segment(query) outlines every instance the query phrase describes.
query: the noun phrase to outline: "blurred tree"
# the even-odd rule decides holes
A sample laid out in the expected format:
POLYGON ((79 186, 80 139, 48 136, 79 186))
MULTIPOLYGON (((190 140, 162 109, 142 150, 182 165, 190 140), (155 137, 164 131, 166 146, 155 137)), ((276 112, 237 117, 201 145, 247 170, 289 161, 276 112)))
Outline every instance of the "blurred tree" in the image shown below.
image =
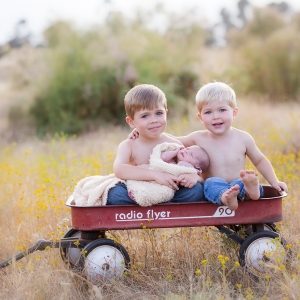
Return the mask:
POLYGON ((199 64, 205 34, 200 24, 186 17, 174 23, 172 19, 164 33, 148 29, 146 25, 146 19, 141 11, 133 21, 126 20, 120 13, 111 13, 108 17, 105 24, 86 31, 76 30, 71 24, 64 22, 56 22, 44 32, 48 45, 48 62, 49 74, 37 95, 30 112, 41 135, 50 132, 78 133, 99 126, 102 122, 119 123, 124 124, 125 113, 123 103, 124 94, 133 86, 138 83, 149 83, 157 85, 166 93, 169 108, 176 105, 178 115, 187 113, 186 102, 194 98, 194 94, 199 84, 199 77, 196 71, 199 64))
POLYGON ((239 12, 237 17, 242 21, 243 26, 247 23, 248 19, 246 15, 246 10, 249 5, 250 5, 248 1, 246 0, 241 0, 239 1, 238 2, 238 10, 239 12))
POLYGON ((259 93, 269 95, 274 101, 279 100, 283 101, 287 100, 296 99, 300 96, 300 38, 297 27, 295 22, 289 22, 284 17, 277 9, 268 7, 263 9, 255 9, 253 19, 240 31, 236 30, 232 31, 228 34, 228 38, 233 54, 234 61, 232 66, 226 71, 226 75, 232 79, 243 93, 259 93))

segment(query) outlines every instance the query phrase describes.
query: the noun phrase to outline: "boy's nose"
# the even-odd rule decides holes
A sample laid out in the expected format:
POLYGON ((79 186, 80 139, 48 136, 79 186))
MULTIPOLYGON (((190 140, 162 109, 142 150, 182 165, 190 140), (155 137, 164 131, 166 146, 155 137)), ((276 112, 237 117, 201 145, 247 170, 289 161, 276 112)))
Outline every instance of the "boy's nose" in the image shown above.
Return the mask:
POLYGON ((156 115, 152 115, 150 119, 151 123, 158 121, 157 120, 156 115))
POLYGON ((218 118, 218 112, 214 112, 213 114, 213 118, 216 119, 218 118))

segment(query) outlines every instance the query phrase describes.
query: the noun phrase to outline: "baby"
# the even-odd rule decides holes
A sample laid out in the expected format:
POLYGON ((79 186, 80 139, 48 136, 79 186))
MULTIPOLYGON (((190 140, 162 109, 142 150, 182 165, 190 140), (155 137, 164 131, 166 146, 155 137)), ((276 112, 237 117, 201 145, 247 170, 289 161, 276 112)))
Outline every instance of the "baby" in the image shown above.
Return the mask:
POLYGON ((180 165, 180 166, 193 167, 198 170, 198 174, 202 174, 208 168, 209 164, 209 157, 206 151, 202 148, 196 145, 185 148, 184 147, 179 145, 177 149, 173 150, 166 151, 161 154, 161 157, 163 161, 168 163, 180 165))
MULTIPOLYGON (((172 147, 166 148, 175 150, 167 150, 163 149, 166 143, 161 144, 156 146, 153 151, 150 158, 150 165, 154 168, 159 168, 163 166, 161 163, 168 165, 169 164, 173 164, 178 166, 178 169, 163 167, 165 173, 176 174, 180 174, 185 173, 182 175, 191 174, 197 174, 199 175, 206 171, 209 165, 209 157, 206 151, 202 148, 196 145, 191 146, 186 148, 182 145, 176 143, 172 147), (194 171, 186 170, 185 172, 186 167, 195 169, 194 171), (157 150, 162 151, 159 154, 157 150)), ((150 205, 149 203, 153 204, 170 201, 174 195, 174 190, 169 187, 152 182, 140 182, 138 186, 133 185, 131 181, 127 181, 128 193, 129 198, 142 206, 150 205), (147 193, 151 190, 151 194, 147 193), (142 204, 141 199, 143 199, 142 204)), ((182 178, 181 182, 187 186, 187 187, 192 186, 192 181, 190 181, 188 176, 182 178)))

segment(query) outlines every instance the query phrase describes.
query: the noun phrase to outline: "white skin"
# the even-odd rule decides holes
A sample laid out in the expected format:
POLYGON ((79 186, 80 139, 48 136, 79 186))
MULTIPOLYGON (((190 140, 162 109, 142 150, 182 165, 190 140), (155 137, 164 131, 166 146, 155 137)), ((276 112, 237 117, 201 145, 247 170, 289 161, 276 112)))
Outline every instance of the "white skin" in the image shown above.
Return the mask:
MULTIPOLYGON (((246 132, 235 128, 231 126, 238 112, 238 108, 232 108, 225 102, 217 101, 213 101, 207 104, 204 104, 198 117, 203 123, 207 130, 196 131, 186 136, 181 137, 177 137, 186 147, 197 145, 205 149, 210 158, 210 165, 203 175, 204 180, 211 177, 219 177, 224 179, 228 182, 241 178, 244 184, 247 195, 251 199, 256 200, 260 198, 259 188, 258 173, 252 170, 245 170, 246 157, 248 157, 253 164, 261 174, 269 183, 272 187, 279 191, 283 190, 287 193, 287 187, 285 183, 278 180, 270 162, 258 148, 252 136, 246 132)), ((224 193, 221 198, 222 203, 234 211, 238 206, 237 196, 239 192, 239 186, 235 185, 224 193)))
POLYGON ((137 180, 154 181, 160 184, 168 186, 174 190, 178 190, 178 184, 187 187, 193 187, 201 178, 196 174, 185 174, 178 177, 173 175, 157 171, 140 168, 138 165, 149 164, 150 155, 154 147, 159 144, 166 142, 176 143, 181 144, 178 140, 164 133, 166 127, 167 121, 166 122, 167 111, 162 104, 153 109, 145 109, 135 112, 133 119, 126 117, 126 121, 130 127, 138 131, 139 135, 139 139, 127 139, 120 143, 118 147, 117 154, 113 166, 116 177, 125 180, 137 180))
POLYGON ((197 146, 196 145, 189 147, 185 148, 182 146, 179 147, 174 150, 171 150, 163 152, 161 156, 162 160, 168 163, 170 163, 188 167, 193 167, 197 169, 200 167, 200 161, 202 154, 201 149, 197 146))

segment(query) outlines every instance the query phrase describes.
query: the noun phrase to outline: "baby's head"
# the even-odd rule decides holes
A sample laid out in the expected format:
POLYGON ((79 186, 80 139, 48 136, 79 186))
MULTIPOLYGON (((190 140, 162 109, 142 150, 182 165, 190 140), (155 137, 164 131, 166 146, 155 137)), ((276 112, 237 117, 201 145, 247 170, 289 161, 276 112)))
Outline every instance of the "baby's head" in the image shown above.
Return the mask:
POLYGON ((222 82, 213 82, 207 84, 200 88, 196 95, 196 103, 198 111, 200 114, 204 105, 209 103, 213 101, 217 101, 224 102, 229 105, 232 109, 236 109, 236 96, 234 90, 228 85, 222 82))
POLYGON ((157 87, 153 85, 147 84, 141 84, 136 86, 129 90, 125 96, 124 100, 125 110, 128 117, 133 120, 135 112, 146 109, 153 109, 161 105, 167 110, 167 101, 164 93, 157 87))
POLYGON ((209 157, 207 153, 203 148, 196 145, 193 146, 185 148, 182 149, 178 152, 177 157, 178 162, 183 161, 187 162, 191 164, 198 170, 202 173, 206 171, 208 167, 210 162, 209 157))

